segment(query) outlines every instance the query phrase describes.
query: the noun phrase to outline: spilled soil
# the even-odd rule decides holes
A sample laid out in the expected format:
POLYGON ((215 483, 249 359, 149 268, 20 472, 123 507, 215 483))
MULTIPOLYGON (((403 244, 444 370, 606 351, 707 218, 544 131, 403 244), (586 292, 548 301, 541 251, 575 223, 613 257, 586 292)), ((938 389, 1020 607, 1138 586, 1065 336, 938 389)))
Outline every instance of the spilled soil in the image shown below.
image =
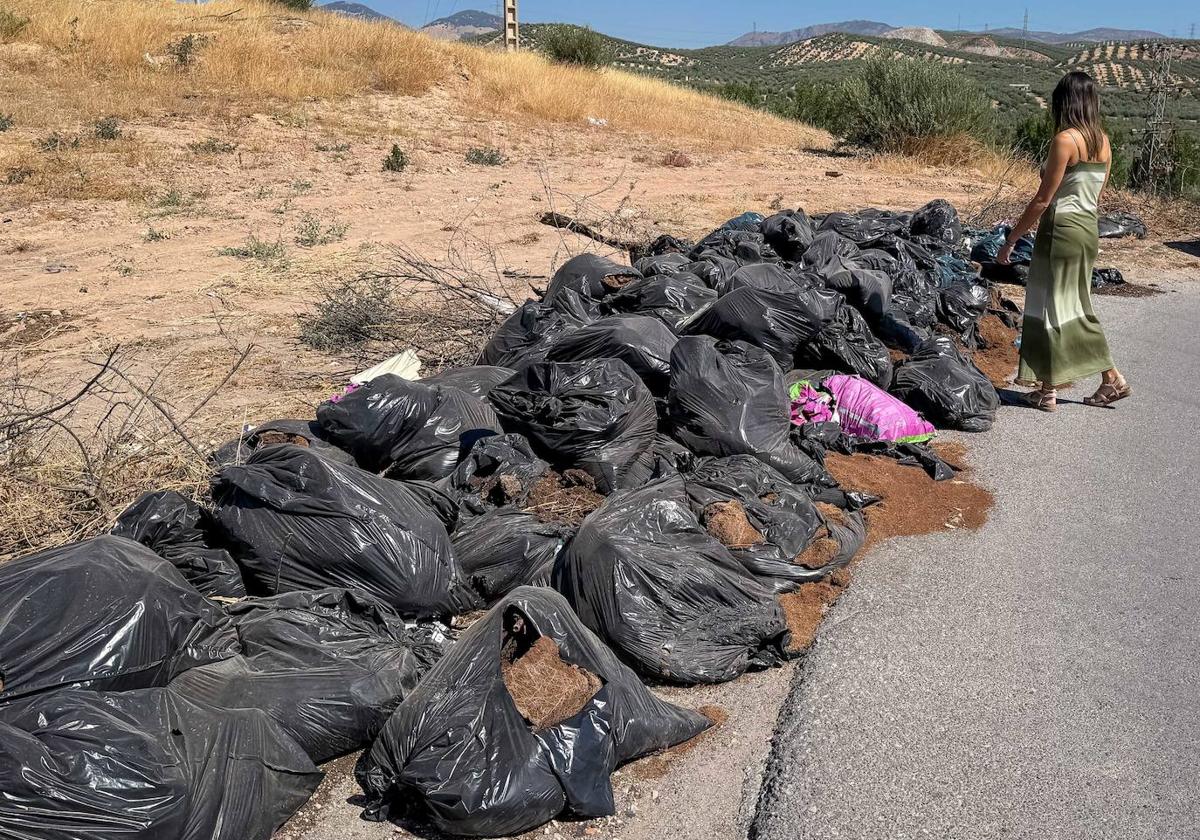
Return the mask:
POLYGON ((601 688, 601 681, 595 674, 566 662, 561 658, 558 646, 550 637, 540 636, 527 651, 513 659, 502 663, 502 676, 518 710, 538 730, 552 728, 578 714, 601 688))
POLYGON ((673 764, 714 735, 728 720, 728 712, 720 706, 712 705, 705 705, 696 710, 710 721, 711 726, 696 736, 664 751, 647 756, 628 765, 626 769, 633 778, 641 780, 652 780, 661 778, 667 774, 673 764))
POLYGON ((980 334, 985 346, 973 353, 973 359, 976 365, 996 387, 1007 387, 1016 373, 1019 360, 1019 350, 1014 343, 1019 331, 1009 327, 996 315, 989 313, 980 318, 979 325, 980 334))
MULTIPOLYGON (((983 525, 994 502, 989 492, 967 480, 965 472, 949 480, 934 482, 923 469, 903 465, 891 458, 858 454, 849 456, 831 452, 826 458, 826 467, 845 489, 862 491, 880 497, 883 501, 865 510, 868 529, 866 549, 892 537, 921 535, 959 528, 976 529, 983 525)), ((938 446, 938 454, 951 463, 962 467, 962 451, 960 447, 938 446)))
POLYGON ((1136 298, 1148 297, 1164 293, 1163 289, 1150 285, 1143 285, 1126 282, 1121 284, 1108 284, 1092 290, 1093 294, 1099 295, 1136 298))
POLYGON ((737 500, 712 503, 703 512, 704 523, 710 535, 729 548, 747 548, 762 544, 765 540, 764 535, 751 524, 743 505, 737 500))
POLYGON ((791 636, 788 648, 789 653, 799 653, 809 648, 815 639, 826 610, 835 602, 844 587, 829 581, 822 581, 813 583, 804 584, 795 592, 784 594, 779 598, 791 636))

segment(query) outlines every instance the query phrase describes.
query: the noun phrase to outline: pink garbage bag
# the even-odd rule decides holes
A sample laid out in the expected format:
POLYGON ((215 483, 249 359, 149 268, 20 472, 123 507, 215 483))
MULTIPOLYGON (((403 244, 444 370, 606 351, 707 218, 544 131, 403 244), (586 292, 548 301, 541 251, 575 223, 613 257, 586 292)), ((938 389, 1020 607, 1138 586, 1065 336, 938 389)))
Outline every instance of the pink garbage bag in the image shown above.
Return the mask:
POLYGON ((833 394, 842 431, 849 436, 902 443, 919 443, 933 439, 935 428, 905 403, 859 376, 835 375, 825 380, 822 387, 833 394))
POLYGON ((795 425, 802 425, 808 422, 827 422, 835 419, 831 395, 815 389, 809 384, 805 383, 797 389, 793 387, 793 397, 791 407, 791 422, 795 425))

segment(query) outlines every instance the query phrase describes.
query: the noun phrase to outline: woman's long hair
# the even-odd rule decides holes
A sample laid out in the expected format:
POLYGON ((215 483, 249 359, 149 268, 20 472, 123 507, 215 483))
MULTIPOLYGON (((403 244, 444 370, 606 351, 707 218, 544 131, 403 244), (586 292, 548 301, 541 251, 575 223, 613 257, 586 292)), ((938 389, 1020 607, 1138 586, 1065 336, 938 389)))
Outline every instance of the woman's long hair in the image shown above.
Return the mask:
POLYGON ((1104 147, 1104 136, 1100 119, 1098 90, 1095 80, 1086 72, 1075 71, 1065 74, 1052 93, 1052 115, 1058 132, 1076 128, 1084 138, 1088 160, 1095 160, 1104 147))

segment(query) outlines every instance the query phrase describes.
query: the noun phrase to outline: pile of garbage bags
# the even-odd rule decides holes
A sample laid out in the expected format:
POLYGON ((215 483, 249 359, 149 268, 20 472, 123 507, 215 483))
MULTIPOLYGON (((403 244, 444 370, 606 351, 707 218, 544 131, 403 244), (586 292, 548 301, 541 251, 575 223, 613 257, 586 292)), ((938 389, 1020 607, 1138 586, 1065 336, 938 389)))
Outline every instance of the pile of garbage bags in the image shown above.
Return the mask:
POLYGON ((413 358, 357 379, 305 419, 278 419, 251 426, 212 453, 211 491, 200 502, 175 492, 148 493, 122 513, 105 536, 34 554, 0 568, 0 835, 27 838, 210 837, 265 840, 307 799, 322 776, 314 765, 365 748, 356 770, 370 818, 413 817, 451 834, 521 834, 561 815, 604 816, 615 809, 609 776, 620 764, 693 738, 711 724, 703 716, 655 699, 642 682, 718 683, 795 656, 779 597, 845 567, 865 543, 864 496, 842 491, 824 466, 826 448, 902 445, 909 460, 953 472, 925 447, 935 428, 985 431, 996 416, 997 393, 970 360, 989 285, 969 257, 991 245, 964 229, 952 205, 938 200, 913 212, 743 214, 695 243, 664 236, 642 249, 634 265, 586 253, 562 264, 542 296, 519 307, 484 344, 477 364, 419 380, 413 358))

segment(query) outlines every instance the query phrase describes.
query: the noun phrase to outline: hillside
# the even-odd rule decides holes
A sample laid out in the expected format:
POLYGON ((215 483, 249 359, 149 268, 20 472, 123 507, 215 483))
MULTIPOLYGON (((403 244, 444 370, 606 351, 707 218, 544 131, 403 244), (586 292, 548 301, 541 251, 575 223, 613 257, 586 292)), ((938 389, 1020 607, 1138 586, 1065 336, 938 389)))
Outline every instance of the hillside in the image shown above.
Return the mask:
MULTIPOLYGON (((765 94, 784 92, 798 84, 836 82, 870 59, 933 61, 956 66, 980 85, 1013 124, 1041 110, 1057 80, 1069 69, 1081 68, 1093 73, 1105 87, 1105 111, 1114 128, 1137 127, 1131 120, 1146 116, 1145 87, 1152 64, 1147 57, 1148 43, 1141 42, 1075 47, 1058 44, 1038 44, 1035 49, 1003 36, 949 31, 909 30, 910 38, 848 34, 831 32, 781 46, 724 46, 695 49, 670 49, 603 36, 613 67, 710 90, 731 84, 753 86, 765 94)), ((1200 42, 1183 43, 1174 65, 1179 94, 1169 102, 1169 113, 1194 125, 1200 118, 1200 42)), ((524 44, 535 51, 548 24, 527 24, 521 29, 524 44)), ((480 43, 494 43, 497 36, 491 34, 480 37, 480 43)))
POLYGON ((496 14, 475 10, 464 10, 449 16, 439 18, 422 27, 421 32, 442 40, 461 40, 500 30, 503 25, 503 19, 496 14))
POLYGON ((371 21, 397 21, 363 4, 354 2, 345 2, 345 0, 334 0, 334 2, 322 3, 318 5, 322 10, 336 13, 347 17, 371 21))
MULTIPOLYGON (((750 32, 728 42, 727 46, 780 46, 832 33, 873 36, 883 36, 889 33, 899 33, 891 37, 909 37, 903 33, 928 29, 920 26, 897 27, 874 21, 855 20, 834 23, 818 24, 782 32, 750 32)), ((1165 38, 1160 33, 1144 30, 1126 30, 1111 28, 1097 28, 1071 33, 1060 33, 1045 31, 1028 31, 1012 28, 1003 28, 981 32, 959 32, 954 34, 965 37, 984 36, 1028 40, 1051 45, 1090 42, 1155 40, 1165 38)))

